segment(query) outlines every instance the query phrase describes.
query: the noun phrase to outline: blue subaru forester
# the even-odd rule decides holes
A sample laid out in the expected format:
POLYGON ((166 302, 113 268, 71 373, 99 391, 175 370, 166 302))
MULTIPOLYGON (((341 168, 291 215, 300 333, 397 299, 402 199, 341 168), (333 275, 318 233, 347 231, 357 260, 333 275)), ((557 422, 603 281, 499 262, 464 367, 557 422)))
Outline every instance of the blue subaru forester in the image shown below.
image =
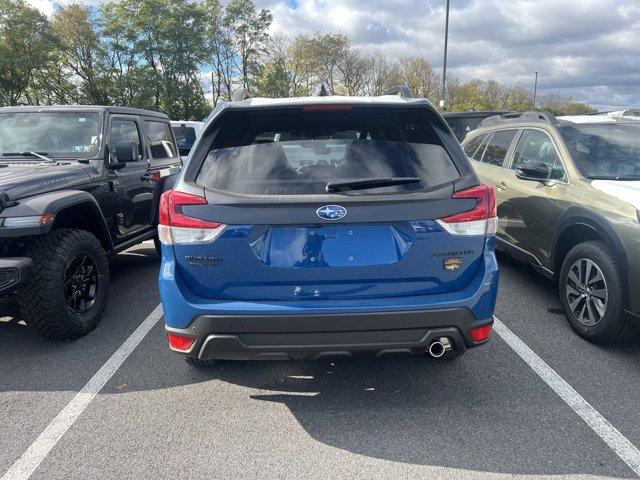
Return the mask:
POLYGON ((325 97, 278 99, 251 99, 225 104, 211 115, 174 189, 162 194, 158 235, 163 246, 159 285, 170 348, 185 355, 189 363, 203 367, 216 360, 305 359, 341 356, 408 354, 448 359, 489 340, 498 284, 498 270, 494 253, 496 210, 493 188, 480 183, 449 127, 428 101, 383 95, 379 97, 325 97))

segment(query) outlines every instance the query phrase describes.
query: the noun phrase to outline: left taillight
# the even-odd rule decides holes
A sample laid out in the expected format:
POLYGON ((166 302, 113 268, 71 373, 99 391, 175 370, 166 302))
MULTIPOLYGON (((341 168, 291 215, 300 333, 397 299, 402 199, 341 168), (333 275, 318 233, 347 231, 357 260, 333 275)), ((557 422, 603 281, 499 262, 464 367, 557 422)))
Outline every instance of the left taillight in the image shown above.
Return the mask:
POLYGON ((172 350, 184 353, 189 353, 191 350, 195 342, 194 338, 178 335, 174 333, 167 333, 167 338, 169 345, 172 350))
POLYGON ((453 235, 471 236, 474 235, 484 235, 491 236, 495 235, 497 227, 497 212, 495 192, 492 186, 485 184, 482 184, 454 193, 452 199, 476 199, 476 204, 472 209, 437 220, 437 222, 444 230, 453 235))
POLYGON ((226 225, 208 220, 204 220, 186 215, 183 210, 184 206, 201 205, 207 205, 207 200, 203 197, 173 190, 169 190, 161 195, 159 207, 159 221, 158 230, 159 240, 166 245, 182 244, 181 245, 212 243, 226 230, 226 225))

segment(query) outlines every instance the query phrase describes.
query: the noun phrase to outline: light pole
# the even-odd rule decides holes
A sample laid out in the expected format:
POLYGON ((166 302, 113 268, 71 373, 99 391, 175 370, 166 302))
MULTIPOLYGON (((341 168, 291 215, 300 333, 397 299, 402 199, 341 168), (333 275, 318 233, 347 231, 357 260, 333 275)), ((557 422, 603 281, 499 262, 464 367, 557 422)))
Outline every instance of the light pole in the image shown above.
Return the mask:
POLYGON ((538 78, 539 72, 537 71, 535 71, 535 81, 534 86, 533 103, 533 107, 535 111, 536 106, 537 90, 538 78))
POLYGON ((449 20, 450 0, 446 0, 446 12, 445 29, 444 52, 443 70, 442 85, 442 94, 440 102, 440 107, 445 110, 446 81, 447 65, 448 36, 449 24, 449 20))

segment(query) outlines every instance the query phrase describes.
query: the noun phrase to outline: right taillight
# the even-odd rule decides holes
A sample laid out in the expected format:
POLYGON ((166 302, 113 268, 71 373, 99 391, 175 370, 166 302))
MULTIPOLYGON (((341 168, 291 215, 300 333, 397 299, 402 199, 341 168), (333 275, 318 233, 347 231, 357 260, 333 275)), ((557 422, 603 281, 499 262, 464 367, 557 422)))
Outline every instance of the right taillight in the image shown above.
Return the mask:
POLYGON ((482 342, 488 340, 491 335, 492 329, 492 324, 487 324, 489 325, 485 325, 471 329, 468 333, 474 342, 482 342))
POLYGON ((224 232, 226 225, 219 223, 188 216, 183 211, 183 207, 193 205, 207 205, 207 200, 203 197, 173 190, 169 190, 161 195, 159 207, 159 220, 158 231, 159 239, 164 245, 181 244, 204 244, 212 242, 224 232))
POLYGON ((465 236, 478 235, 495 235, 497 226, 497 212, 495 192, 491 185, 482 184, 454 193, 452 199, 476 199, 476 204, 472 209, 446 217, 437 220, 437 222, 444 230, 453 235, 461 235, 465 236))

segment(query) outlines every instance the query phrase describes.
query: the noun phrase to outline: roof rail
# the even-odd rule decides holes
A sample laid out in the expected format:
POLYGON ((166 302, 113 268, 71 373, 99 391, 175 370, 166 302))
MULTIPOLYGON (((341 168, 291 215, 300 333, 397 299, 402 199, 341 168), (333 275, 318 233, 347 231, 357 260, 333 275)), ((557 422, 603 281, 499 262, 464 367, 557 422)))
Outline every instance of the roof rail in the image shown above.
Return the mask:
POLYGON ((554 115, 548 112, 530 111, 519 113, 510 113, 502 115, 497 115, 485 118, 480 124, 479 127, 484 127, 508 123, 512 123, 526 121, 539 121, 553 124, 557 124, 558 121, 554 115))
POLYGON ((405 85, 394 85, 387 91, 385 95, 391 95, 398 96, 404 98, 412 98, 412 95, 410 89, 405 85))
POLYGON ((235 101, 240 101, 252 98, 251 95, 248 90, 247 90, 243 88, 236 90, 233 95, 232 101, 237 102, 235 101))

